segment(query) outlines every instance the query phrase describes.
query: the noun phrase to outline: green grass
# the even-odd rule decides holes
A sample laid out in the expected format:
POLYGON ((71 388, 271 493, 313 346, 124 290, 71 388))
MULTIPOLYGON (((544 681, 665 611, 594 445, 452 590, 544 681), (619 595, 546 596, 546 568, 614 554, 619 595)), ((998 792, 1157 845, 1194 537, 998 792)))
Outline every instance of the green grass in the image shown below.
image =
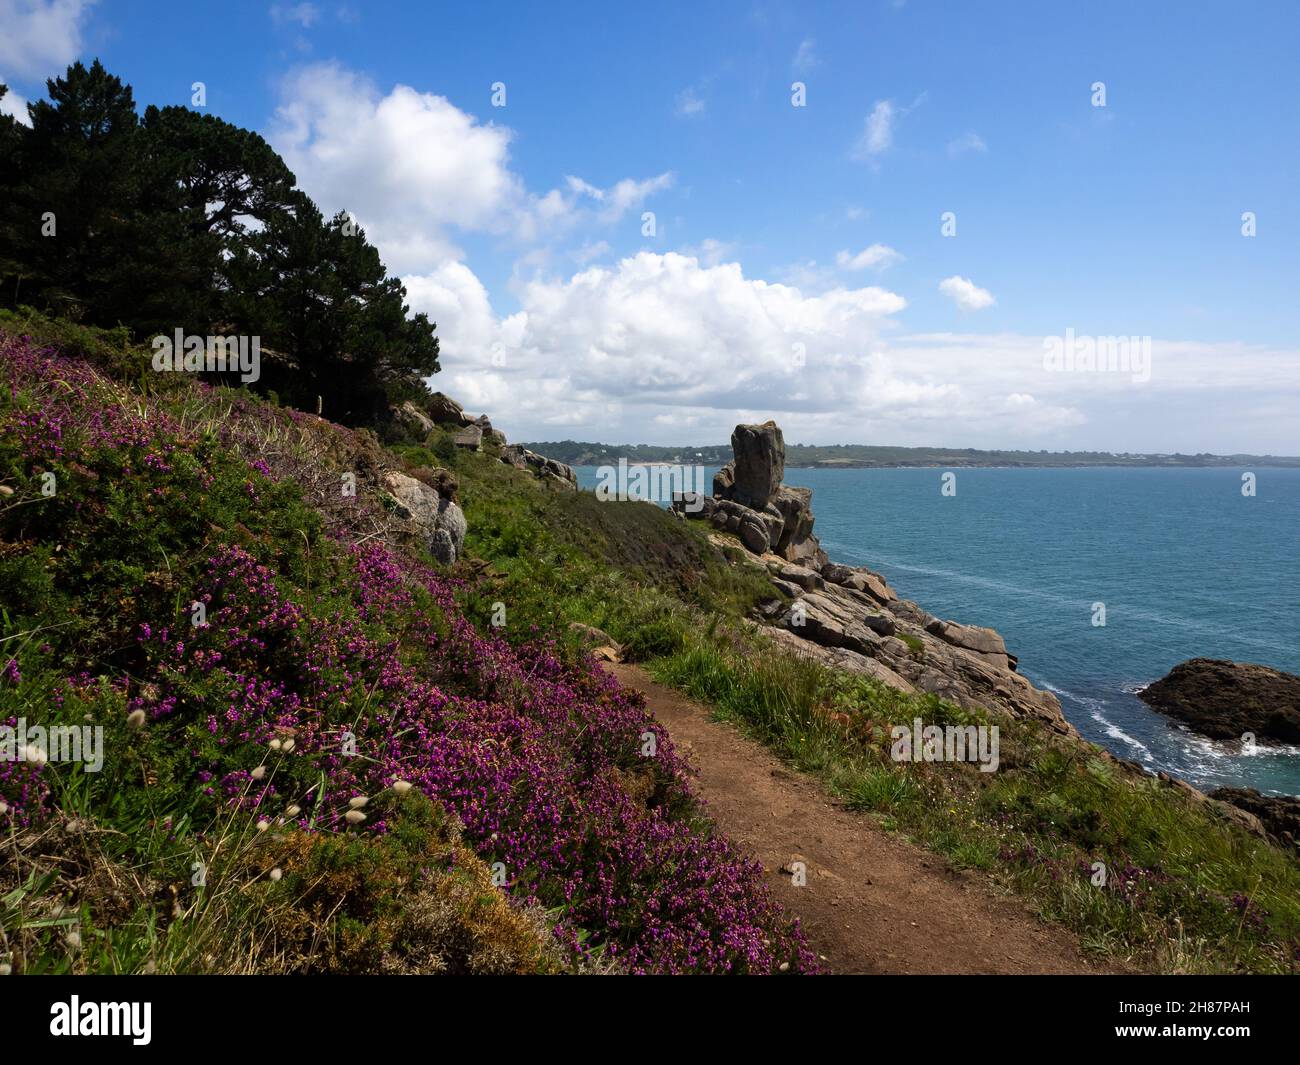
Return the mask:
POLYGON ((920 637, 906 633, 895 633, 896 637, 905 643, 913 655, 918 656, 923 654, 924 644, 920 637))
POLYGON ((1300 941, 1300 868, 1285 851, 1244 831, 1176 788, 1106 759, 1083 741, 1058 736, 1039 724, 967 711, 930 696, 908 696, 869 680, 831 672, 813 661, 785 657, 776 650, 743 645, 747 637, 708 638, 696 632, 682 649, 649 664, 655 677, 708 704, 777 751, 794 766, 821 779, 829 792, 942 855, 955 867, 980 870, 1029 899, 1040 914, 1077 932, 1086 949, 1137 967, 1168 972, 1295 972, 1300 941), (986 774, 971 765, 897 763, 889 757, 889 727, 916 717, 931 725, 995 723, 1000 728, 1000 770, 986 774), (1106 866, 1107 883, 1093 885, 1094 862, 1106 866))
MULTIPOLYGON (((459 479, 461 501, 468 523, 467 554, 491 561, 492 572, 478 582, 466 607, 477 620, 489 623, 494 601, 507 604, 506 633, 522 633, 532 628, 561 633, 574 621, 601 627, 626 646, 630 657, 645 658, 672 652, 683 645, 686 633, 713 614, 737 618, 774 594, 762 574, 733 567, 697 524, 686 522, 651 504, 602 502, 589 492, 575 492, 502 464, 494 454, 461 451, 451 467, 459 479)), ((433 447, 402 449, 403 459, 414 464, 438 464, 433 447)))

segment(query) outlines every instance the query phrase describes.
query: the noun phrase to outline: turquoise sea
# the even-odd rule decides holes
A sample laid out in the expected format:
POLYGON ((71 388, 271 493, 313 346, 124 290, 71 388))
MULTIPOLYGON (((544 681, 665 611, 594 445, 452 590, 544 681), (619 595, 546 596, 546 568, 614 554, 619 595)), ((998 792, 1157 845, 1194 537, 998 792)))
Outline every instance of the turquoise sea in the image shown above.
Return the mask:
MULTIPOLYGON (((1195 736, 1148 709, 1134 694, 1182 660, 1199 656, 1258 662, 1300 674, 1300 470, 1256 468, 1256 496, 1243 497, 1240 469, 988 469, 957 469, 955 496, 941 495, 942 469, 788 469, 785 483, 812 487, 817 533, 832 560, 881 570, 901 596, 944 618, 993 627, 1002 633, 1028 679, 1058 695, 1067 716, 1085 737, 1151 769, 1170 772, 1204 788, 1234 783, 1272 793, 1300 794, 1300 748, 1260 747, 1255 755, 1195 736), (1094 603, 1105 603, 1105 626, 1093 625, 1094 603)), ((595 485, 596 469, 577 469, 582 487, 595 485)))

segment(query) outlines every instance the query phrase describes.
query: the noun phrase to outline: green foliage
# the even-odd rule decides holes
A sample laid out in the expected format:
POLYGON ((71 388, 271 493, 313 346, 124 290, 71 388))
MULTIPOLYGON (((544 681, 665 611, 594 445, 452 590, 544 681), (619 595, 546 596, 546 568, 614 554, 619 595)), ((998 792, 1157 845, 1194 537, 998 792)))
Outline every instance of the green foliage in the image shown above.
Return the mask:
POLYGON ((120 379, 140 380, 149 368, 148 355, 131 344, 130 332, 123 326, 107 329, 78 324, 63 318, 48 316, 28 306, 20 306, 14 309, 0 307, 0 330, 16 335, 29 336, 41 345, 58 348, 72 357, 85 360, 120 379))
POLYGON ((32 103, 30 130, 6 116, 0 126, 0 306, 33 308, 73 321, 106 328, 125 326, 139 342, 158 335, 236 335, 259 338, 263 358, 258 388, 275 391, 287 402, 315 412, 319 396, 328 417, 350 425, 379 425, 387 420, 390 403, 427 394, 421 379, 439 370, 435 326, 422 314, 410 315, 401 281, 389 276, 375 249, 344 213, 326 221, 284 163, 259 134, 181 107, 149 107, 140 120, 131 89, 95 62, 88 68, 78 62, 49 84, 50 100, 32 103))
POLYGON ((330 419, 351 425, 376 424, 386 416, 391 387, 438 371, 438 343, 426 315, 407 318, 405 290, 398 279, 388 277, 376 250, 344 212, 326 222, 308 196, 294 191, 286 208, 270 214, 263 229, 235 245, 228 268, 232 289, 229 311, 240 332, 259 335, 284 352, 286 360, 267 362, 266 386, 300 407, 314 410, 317 395, 330 419))
POLYGON ((559 972, 559 946, 544 944, 542 923, 512 908, 492 882, 488 867, 461 841, 459 832, 442 811, 416 792, 388 803, 389 832, 382 836, 312 834, 298 831, 272 838, 252 852, 264 903, 238 935, 256 945, 263 956, 276 959, 275 972, 405 974, 531 974, 559 972), (266 878, 273 868, 283 872, 278 882, 266 878))

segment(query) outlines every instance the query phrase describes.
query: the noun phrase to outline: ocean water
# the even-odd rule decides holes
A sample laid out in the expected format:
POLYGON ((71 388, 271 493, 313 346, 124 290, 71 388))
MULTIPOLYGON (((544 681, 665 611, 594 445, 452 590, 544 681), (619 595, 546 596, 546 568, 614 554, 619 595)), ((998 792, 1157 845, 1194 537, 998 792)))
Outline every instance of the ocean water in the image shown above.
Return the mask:
MULTIPOLYGON (((944 618, 998 629, 1026 677, 1059 696, 1066 715, 1085 737, 1153 770, 1166 770, 1202 788, 1236 784, 1278 794, 1300 794, 1300 748, 1260 746, 1255 754, 1196 736, 1149 709, 1135 693, 1185 659, 1201 656, 1255 662, 1300 674, 1300 470, 1258 468, 1256 496, 1242 496, 1241 469, 957 469, 955 496, 941 495, 942 469, 789 469, 785 482, 812 488, 817 534, 832 560, 868 566, 885 574, 899 595, 944 618), (1105 605, 1105 626, 1093 625, 1095 603, 1105 605)), ((583 488, 596 484, 595 468, 577 470, 583 488)))

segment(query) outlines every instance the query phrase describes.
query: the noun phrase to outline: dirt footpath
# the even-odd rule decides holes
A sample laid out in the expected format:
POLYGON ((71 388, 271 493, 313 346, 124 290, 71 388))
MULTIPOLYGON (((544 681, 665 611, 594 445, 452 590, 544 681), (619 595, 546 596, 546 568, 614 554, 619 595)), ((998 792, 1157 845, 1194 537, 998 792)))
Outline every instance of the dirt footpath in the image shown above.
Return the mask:
POLYGON ((1085 961, 1072 934, 1039 921, 1018 901, 998 896, 974 875, 953 872, 940 858, 883 832, 869 817, 836 806, 817 781, 785 767, 769 750, 724 723, 715 722, 705 707, 656 682, 635 665, 607 666, 624 685, 642 691, 655 718, 667 727, 679 749, 700 772, 697 787, 715 820, 734 842, 762 862, 775 896, 802 921, 809 943, 833 973, 943 973, 1032 974, 1114 972, 1113 966, 1085 961), (797 856, 806 864, 806 886, 794 887, 792 875, 781 870, 797 856))

